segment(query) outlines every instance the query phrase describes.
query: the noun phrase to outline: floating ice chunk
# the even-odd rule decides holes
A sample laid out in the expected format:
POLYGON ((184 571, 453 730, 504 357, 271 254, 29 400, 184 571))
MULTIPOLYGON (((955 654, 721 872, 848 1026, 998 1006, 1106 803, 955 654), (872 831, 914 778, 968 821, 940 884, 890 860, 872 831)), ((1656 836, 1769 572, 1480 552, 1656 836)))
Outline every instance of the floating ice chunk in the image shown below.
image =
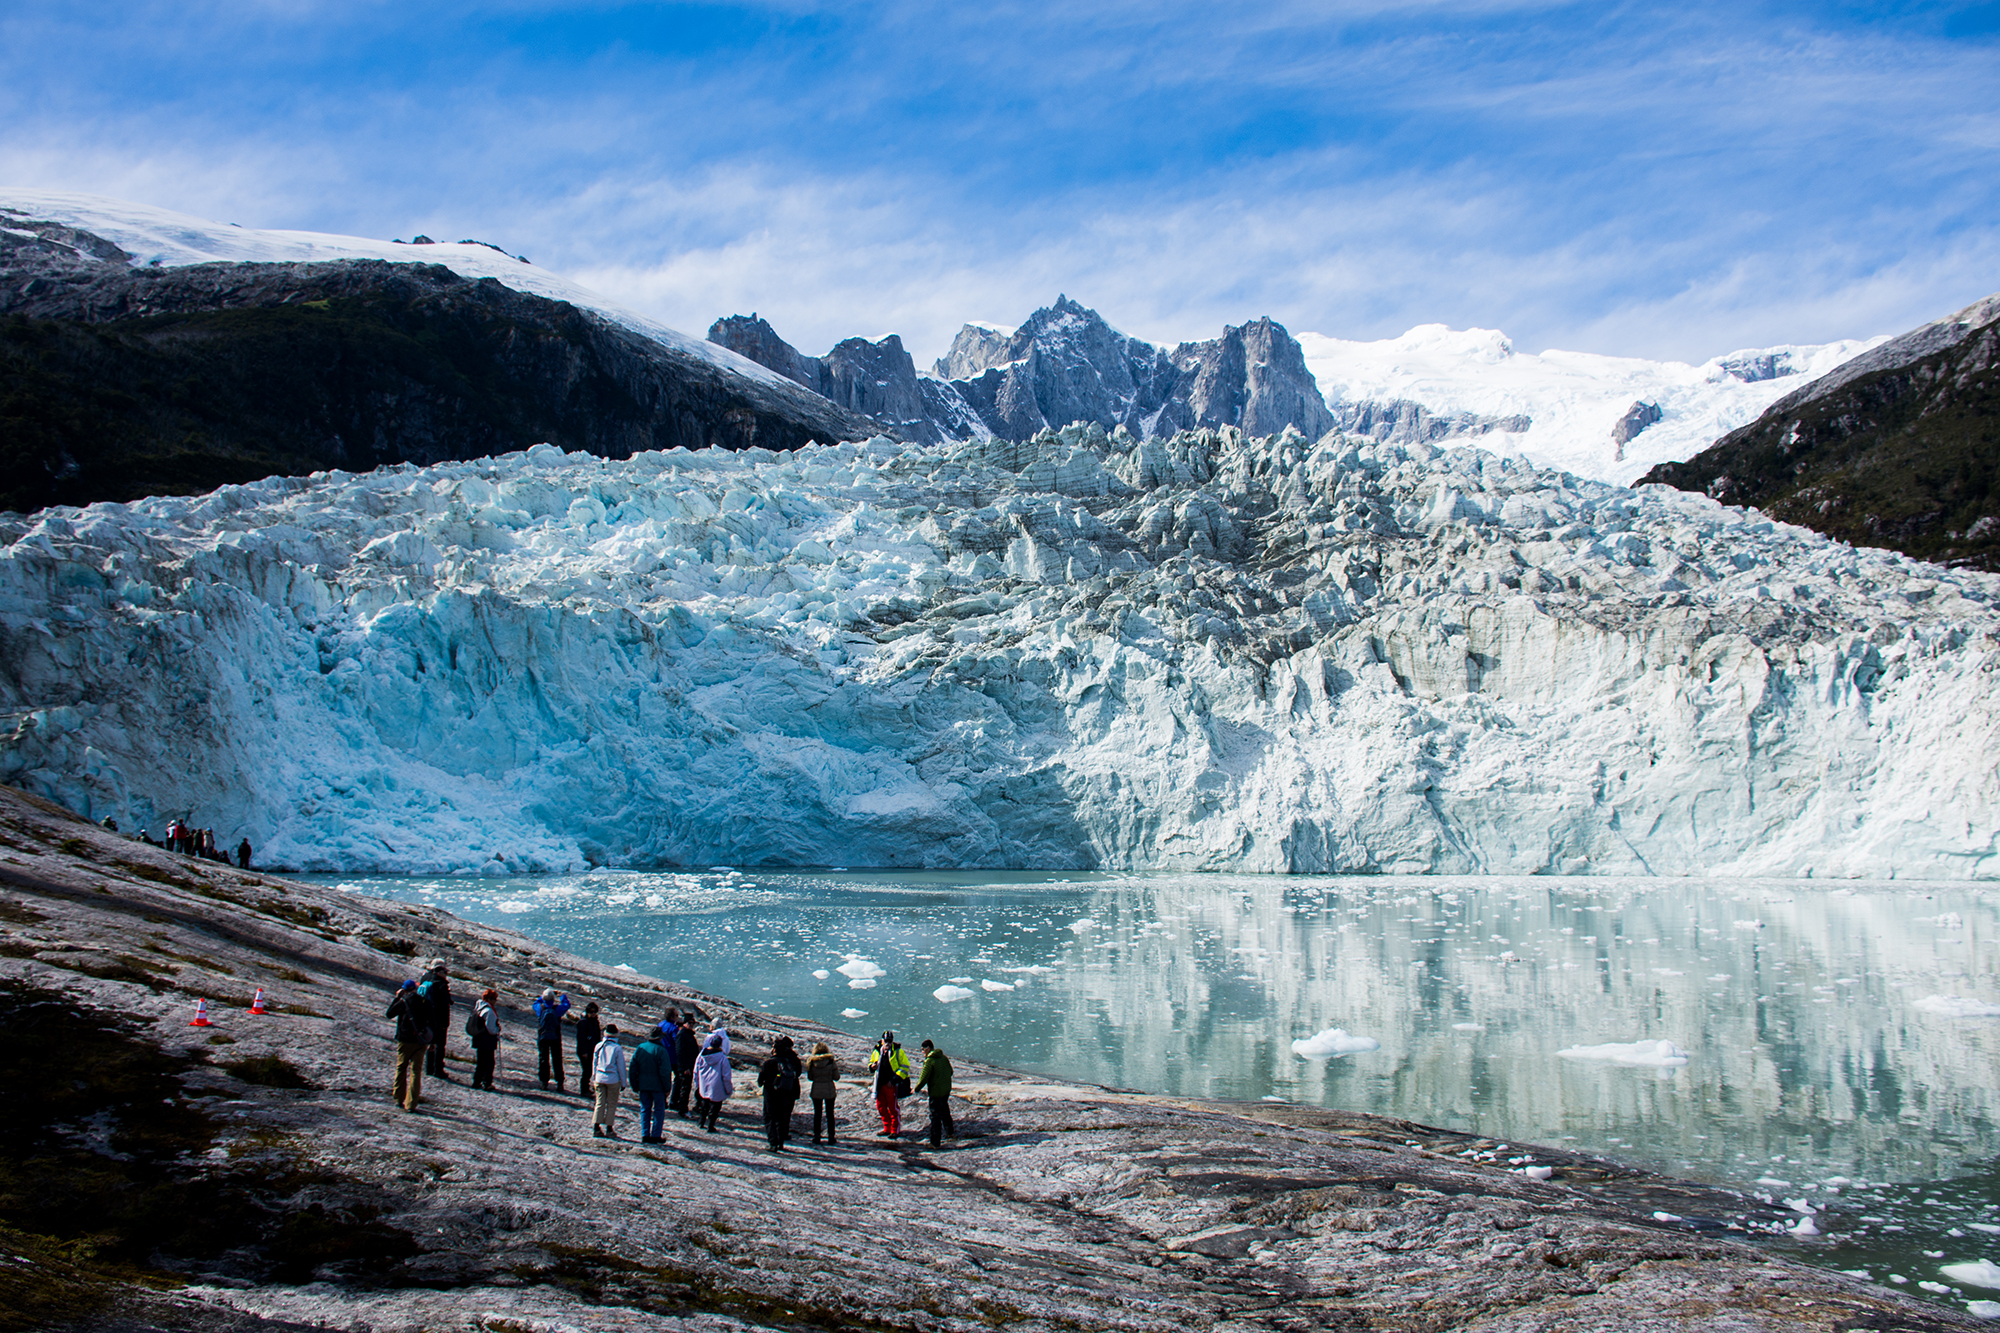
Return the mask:
POLYGON ((1957 1282, 1989 1289, 2000 1289, 2000 1266, 1987 1258, 1976 1261, 1942 1265, 1939 1270, 1943 1276, 1957 1282))
POLYGON ((974 978, 967 976, 960 976, 946 979, 952 984, 957 985, 968 985, 973 982, 974 978))
POLYGON ((1025 966, 1013 967, 998 969, 1004 974, 1018 974, 1032 976, 1044 975, 1053 972, 1054 968, 1043 965, 1029 965, 1025 966))
POLYGON ((1644 1040, 1630 1043, 1610 1043, 1592 1046, 1574 1046, 1557 1051, 1558 1056, 1567 1059, 1605 1061, 1621 1065, 1666 1068, 1684 1066, 1689 1062, 1690 1055, 1671 1040, 1644 1040))
POLYGON ((1754 1183, 1767 1188, 1791 1188, 1793 1182, 1769 1176, 1761 1176, 1754 1183))
POLYGON ((859 955, 848 955, 846 961, 835 970, 853 980, 874 979, 886 975, 886 971, 870 959, 859 955))
POLYGON ((1655 968, 1653 971, 1655 975, 1670 977, 1678 977, 1686 975, 1683 971, 1665 968, 1655 968))
POLYGON ((1981 1018, 2000 1017, 2000 1005, 1985 1001, 1953 996, 1931 995, 1918 1001, 1915 1006, 1919 1010, 1952 1018, 1981 1018))
POLYGON ((1744 930, 1760 930, 1764 928, 1764 924, 1759 920, 1736 920, 1732 923, 1735 929, 1744 930))
POLYGON ((1081 935, 1096 926, 1096 922, 1090 918, 1086 917, 1071 923, 1068 928, 1076 934, 1081 935))
POLYGON ((1982 1299, 1967 1301, 1967 1310, 1975 1317, 1985 1319, 2000 1319, 2000 1302, 1982 1299))
POLYGON ((1812 1215, 1817 1211, 1808 1199, 1802 1198, 1784 1200, 1786 1206, 1795 1212, 1804 1215, 1812 1215))
POLYGON ((1972 1229, 1991 1234, 2000 1235, 2000 1225, 1975 1222, 1968 1222, 1967 1225, 1972 1229))
POLYGON ((1380 1049, 1379 1041, 1371 1037, 1349 1035, 1344 1029, 1325 1029, 1308 1038, 1292 1041, 1291 1047, 1295 1054, 1302 1058, 1313 1060, 1325 1060, 1353 1054, 1371 1052, 1380 1049))
POLYGON ((1451 1025, 1453 1030, 1463 1032, 1481 1032, 1485 1030, 1484 1025, 1473 1022, 1462 1022, 1451 1025))
POLYGON ((826 980, 830 978, 831 974, 827 969, 816 969, 811 974, 815 979, 822 980, 826 980))
POLYGON ((1521 1168, 1521 1172, 1526 1178, 1538 1181, 1546 1181, 1552 1178, 1554 1170, 1553 1166, 1539 1165, 1531 1165, 1521 1168))
POLYGON ((533 910, 534 905, 530 900, 514 898, 501 900, 495 904, 498 910, 509 913, 523 913, 533 910))
POLYGON ((1937 1295, 1947 1295, 1953 1289, 1944 1284, 1928 1281, 1919 1281, 1917 1285, 1922 1289, 1937 1295))
POLYGON ((851 989, 862 990, 875 988, 877 984, 876 979, 863 977, 850 980, 848 984, 851 989))
POLYGON ((853 1019, 868 1016, 868 1011, 852 1007, 848 1007, 840 1011, 843 1018, 853 1019))
POLYGON ((1811 1215, 1800 1217, 1796 1224, 1786 1229, 1789 1234, 1795 1237, 1804 1238, 1816 1237, 1822 1234, 1811 1215))
POLYGON ((626 963, 617 964, 614 970, 630 972, 636 972, 637 969, 626 963))
POLYGON ((1260 1100, 1265 1102, 1280 1103, 1285 1103, 1286 1099, 1279 1096, 1266 1094, 1260 1100))
POLYGON ((974 992, 964 987, 949 984, 940 986, 931 993, 937 1000, 943 1003, 951 1003, 972 997, 974 992))
POLYGON ((987 979, 980 982, 981 988, 989 992, 1009 992, 1015 990, 1015 985, 987 979))

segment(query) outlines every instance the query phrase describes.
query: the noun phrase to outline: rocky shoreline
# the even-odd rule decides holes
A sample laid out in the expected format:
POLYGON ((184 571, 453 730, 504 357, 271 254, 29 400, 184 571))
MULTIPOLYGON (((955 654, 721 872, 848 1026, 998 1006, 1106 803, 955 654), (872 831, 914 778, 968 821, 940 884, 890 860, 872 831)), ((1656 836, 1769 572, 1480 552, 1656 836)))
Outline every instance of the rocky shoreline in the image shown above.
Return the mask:
POLYGON ((0 1085, 10 1127, 0 1164, 0 1329, 489 1330, 493 1333, 744 1328, 1243 1330, 1940 1330, 1991 1327, 1949 1309, 1771 1255, 1724 1232, 1761 1221, 1743 1199, 1570 1153, 1533 1149, 1554 1180, 1525 1179, 1505 1146, 1403 1122, 1299 1106, 1197 1102, 1041 1080, 959 1059, 961 1140, 944 1151, 874 1138, 861 1087, 849 1080, 840 1147, 768 1154, 743 1077, 714 1136, 671 1118, 664 1146, 593 1140, 582 1101, 537 1087, 526 999, 551 984, 596 1001, 628 1033, 670 1006, 696 1005, 735 1033, 738 1066, 759 1061, 776 1035, 829 1043, 850 1074, 861 1071, 865 1040, 564 955, 523 936, 442 914, 183 858, 111 834, 33 797, 0 788, 0 1085), (460 1008, 485 985, 499 989, 507 1032, 496 1094, 470 1091, 464 1037, 452 1033, 452 1082, 431 1082, 415 1115, 390 1105, 391 1048, 381 1014, 392 987, 430 955, 446 959, 460 1008), (213 1027, 188 1026, 197 997, 210 1003, 213 1027), (261 985, 273 1012, 246 1012, 261 985))

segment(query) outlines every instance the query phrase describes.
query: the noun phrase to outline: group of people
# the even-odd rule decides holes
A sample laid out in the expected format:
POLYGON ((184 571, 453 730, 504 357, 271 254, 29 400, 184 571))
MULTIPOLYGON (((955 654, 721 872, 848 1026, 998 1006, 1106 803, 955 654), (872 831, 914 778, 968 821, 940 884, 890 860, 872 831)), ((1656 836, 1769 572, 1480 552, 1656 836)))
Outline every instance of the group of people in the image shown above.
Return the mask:
MULTIPOLYGON (((169 822, 162 842, 152 839, 148 830, 142 830, 135 836, 143 843, 180 854, 227 864, 231 863, 231 855, 219 848, 214 829, 198 829, 177 818, 169 822)), ((245 836, 234 850, 235 864, 242 869, 250 868, 253 847, 245 836)), ((107 815, 99 822, 108 832, 120 832, 117 819, 107 815)))
MULTIPOLYGON (((579 1094, 593 1099, 592 1135, 615 1140, 617 1112, 623 1089, 630 1087, 639 1100, 640 1143, 664 1143, 667 1110, 711 1133, 716 1133, 721 1106, 734 1093, 730 1033, 718 1025, 703 1033, 704 1015, 669 1009, 628 1054, 616 1025, 600 1023, 598 1003, 588 1002, 573 1027, 579 1094)), ((396 1022, 395 1102, 409 1112, 417 1108, 425 1075, 450 1081, 443 1064, 453 1005, 445 960, 426 961, 422 980, 405 980, 384 1015, 396 1022)), ((837 1144, 835 1105, 842 1070, 825 1042, 817 1042, 810 1057, 801 1061, 791 1037, 779 1036, 757 1074, 768 1146, 774 1152, 788 1151, 795 1108, 803 1091, 813 1103, 812 1143, 837 1144)), ((901 1101, 917 1092, 929 1098, 931 1146, 958 1135, 949 1105, 953 1070, 947 1055, 928 1040, 921 1043, 918 1073, 912 1080, 909 1055, 890 1032, 885 1032, 868 1055, 869 1086, 882 1126, 879 1137, 897 1138, 902 1132, 901 1101)), ((546 988, 530 1005, 537 1023, 537 1075, 543 1090, 553 1081, 558 1093, 568 1094, 564 1055, 564 1025, 573 1004, 567 995, 546 988)), ((497 991, 488 987, 474 1004, 464 1026, 474 1053, 473 1088, 491 1091, 501 1033, 497 991)))

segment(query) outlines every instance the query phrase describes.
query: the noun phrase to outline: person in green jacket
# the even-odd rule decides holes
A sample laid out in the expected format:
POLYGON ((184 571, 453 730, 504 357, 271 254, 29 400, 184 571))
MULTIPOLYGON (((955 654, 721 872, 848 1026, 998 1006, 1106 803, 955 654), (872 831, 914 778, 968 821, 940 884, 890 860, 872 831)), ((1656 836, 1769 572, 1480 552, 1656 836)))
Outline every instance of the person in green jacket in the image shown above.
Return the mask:
POLYGON ((662 1040, 659 1029, 655 1028, 630 1056, 628 1078, 639 1099, 640 1107, 641 1142, 649 1144, 664 1143, 664 1119, 674 1075, 671 1055, 662 1040))
POLYGON ((941 1137, 958 1138, 949 1105, 952 1080, 952 1066, 946 1055, 928 1039, 919 1045, 922 1061, 915 1090, 928 1094, 930 1112, 929 1137, 932 1148, 941 1147, 941 1137))

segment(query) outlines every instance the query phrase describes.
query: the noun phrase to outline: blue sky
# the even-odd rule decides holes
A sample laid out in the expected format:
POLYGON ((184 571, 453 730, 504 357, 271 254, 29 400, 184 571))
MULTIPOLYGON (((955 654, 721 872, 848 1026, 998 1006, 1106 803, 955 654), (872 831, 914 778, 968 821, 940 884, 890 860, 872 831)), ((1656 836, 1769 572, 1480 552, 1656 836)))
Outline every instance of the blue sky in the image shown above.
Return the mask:
POLYGON ((1373 339, 1425 322, 1504 328, 1519 345, 1698 360, 1739 347, 1900 331, 2000 289, 2000 4, 1559 4, 1501 0, 1241 6, 1181 3, 918 5, 530 3, 384 0, 10 0, 0 11, 0 183, 100 191, 247 225, 496 242, 694 333, 719 315, 757 310, 805 351, 894 329, 927 361, 967 318, 1012 324, 1064 291, 1131 332, 1169 344, 1267 313, 1294 329, 1373 339))

